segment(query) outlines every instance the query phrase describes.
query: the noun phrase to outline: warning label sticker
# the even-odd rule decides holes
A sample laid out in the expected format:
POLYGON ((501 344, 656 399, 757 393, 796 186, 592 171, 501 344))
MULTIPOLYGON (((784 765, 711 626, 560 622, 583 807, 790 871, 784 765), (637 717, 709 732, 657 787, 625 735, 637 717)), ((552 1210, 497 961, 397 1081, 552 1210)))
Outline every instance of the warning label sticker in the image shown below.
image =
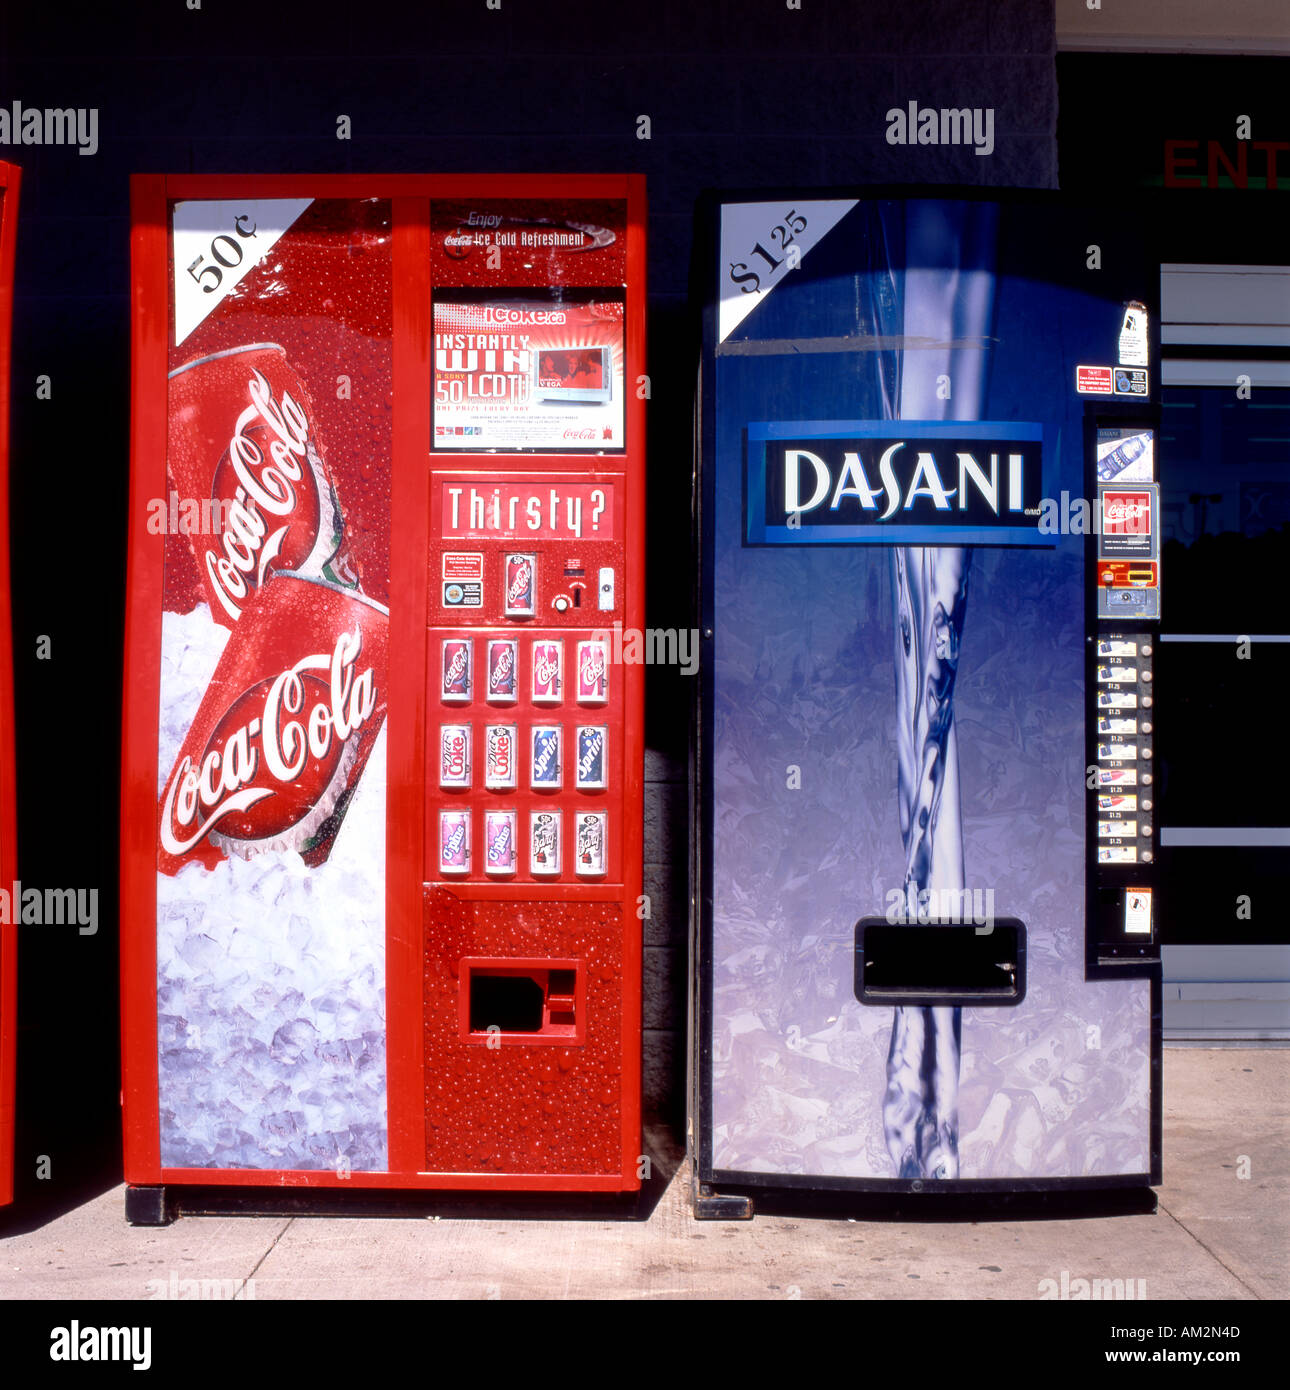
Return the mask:
POLYGON ((444 552, 443 557, 443 579, 448 580, 474 580, 482 582, 484 575, 484 557, 482 553, 444 552))
POLYGON ((1112 368, 1108 366, 1077 366, 1076 389, 1079 394, 1113 395, 1113 381, 1112 368))
POLYGON ((1117 367, 1113 374, 1113 386, 1114 394, 1145 398, 1149 395, 1148 369, 1144 368, 1130 367, 1117 367))

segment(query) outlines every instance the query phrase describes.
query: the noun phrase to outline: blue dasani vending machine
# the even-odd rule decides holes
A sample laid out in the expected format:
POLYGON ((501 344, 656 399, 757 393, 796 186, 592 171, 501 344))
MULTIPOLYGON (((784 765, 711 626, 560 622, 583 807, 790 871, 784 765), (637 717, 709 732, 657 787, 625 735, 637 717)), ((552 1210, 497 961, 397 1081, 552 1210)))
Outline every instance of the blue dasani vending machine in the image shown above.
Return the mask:
POLYGON ((749 1214, 756 1190, 788 1187, 921 1193, 1148 1187, 1160 1180, 1160 999, 1152 746, 1152 653, 1160 613, 1156 275, 1123 208, 1080 207, 1053 196, 900 191, 718 197, 702 208, 696 248, 705 309, 699 428, 700 623, 705 640, 697 730, 691 1131, 698 1214, 749 1214))

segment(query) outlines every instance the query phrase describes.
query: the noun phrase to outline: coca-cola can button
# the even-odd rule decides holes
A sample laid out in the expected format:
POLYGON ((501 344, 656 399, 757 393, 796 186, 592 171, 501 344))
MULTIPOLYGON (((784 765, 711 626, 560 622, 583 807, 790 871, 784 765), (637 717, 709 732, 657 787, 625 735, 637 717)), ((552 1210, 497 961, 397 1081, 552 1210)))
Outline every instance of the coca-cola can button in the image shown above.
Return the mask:
POLYGON ((563 642, 557 639, 535 641, 532 645, 532 670, 531 699, 534 704, 557 704, 563 701, 563 642))
POLYGON ((506 555, 504 566, 504 614, 513 618, 530 618, 536 615, 536 555, 529 553, 512 553, 506 555))

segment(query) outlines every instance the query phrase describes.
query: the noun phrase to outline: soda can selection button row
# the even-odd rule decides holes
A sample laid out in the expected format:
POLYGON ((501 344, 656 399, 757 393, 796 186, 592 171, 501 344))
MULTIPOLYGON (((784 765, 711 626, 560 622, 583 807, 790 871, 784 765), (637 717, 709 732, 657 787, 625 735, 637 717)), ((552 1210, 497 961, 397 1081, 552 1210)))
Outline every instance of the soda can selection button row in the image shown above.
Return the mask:
MULTIPOLYGON (((533 704, 552 705, 562 703, 565 697, 564 648, 563 639, 537 639, 531 644, 531 677, 530 698, 533 704)), ((441 645, 441 702, 466 704, 473 701, 475 688, 473 638, 445 638, 441 645)), ((608 643, 600 639, 591 639, 577 642, 574 699, 582 705, 602 705, 608 702, 608 643)), ((498 637, 486 640, 486 702, 501 704, 518 702, 518 640, 498 637)))
MULTIPOLYGON (((602 640, 591 639, 577 642, 576 648, 573 697, 577 703, 585 705, 604 705, 608 699, 608 644, 602 640)), ((532 661, 531 699, 534 704, 559 704, 565 699, 564 642, 560 639, 544 639, 533 642, 532 661)))
MULTIPOLYGON (((471 638, 444 639, 441 645, 441 700, 445 703, 470 703, 474 697, 475 682, 474 661, 474 644, 471 638)), ((514 639, 489 639, 486 643, 485 698, 488 702, 501 704, 514 703, 518 700, 518 642, 514 639)))
MULTIPOLYGON (((484 730, 485 787, 490 790, 506 791, 516 789, 518 782, 518 740, 517 725, 487 725, 484 730)), ((440 726, 439 740, 440 746, 439 785, 446 789, 467 789, 473 785, 472 730, 471 724, 446 724, 440 726)))
MULTIPOLYGON (((530 875, 554 877, 563 873, 563 812, 556 810, 529 812, 528 863, 530 875)), ((491 810, 484 813, 484 873, 496 876, 514 875, 519 869, 518 829, 519 813, 514 810, 491 810)), ((444 810, 439 814, 439 872, 446 876, 464 876, 473 872, 471 810, 444 810)), ((603 811, 581 812, 574 813, 575 832, 573 850, 574 872, 581 877, 604 876, 607 865, 608 813, 603 811)))
MULTIPOLYGON (((529 729, 529 786, 538 791, 560 791, 564 786, 563 726, 559 724, 537 724, 529 729)), ((518 787, 519 735, 516 724, 485 725, 484 730, 485 765, 483 786, 490 791, 510 791, 518 787)), ((573 785, 579 790, 605 790, 608 786, 607 763, 608 727, 603 725, 576 725, 573 785)), ((473 786, 472 725, 455 723, 440 725, 439 785, 446 789, 467 789, 473 786)))

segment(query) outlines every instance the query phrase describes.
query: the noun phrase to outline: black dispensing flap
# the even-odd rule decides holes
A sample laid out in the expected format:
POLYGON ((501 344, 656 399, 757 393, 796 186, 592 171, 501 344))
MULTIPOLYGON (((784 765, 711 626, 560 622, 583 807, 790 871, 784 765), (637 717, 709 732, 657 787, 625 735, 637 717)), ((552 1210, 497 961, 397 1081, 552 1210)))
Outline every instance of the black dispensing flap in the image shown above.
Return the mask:
POLYGON ((880 916, 861 919, 856 925, 854 983, 855 997, 865 1005, 958 1006, 1013 1006, 1023 1001, 1026 990, 1025 960, 1026 928, 1017 918, 1000 918, 987 925, 888 920, 880 916))

